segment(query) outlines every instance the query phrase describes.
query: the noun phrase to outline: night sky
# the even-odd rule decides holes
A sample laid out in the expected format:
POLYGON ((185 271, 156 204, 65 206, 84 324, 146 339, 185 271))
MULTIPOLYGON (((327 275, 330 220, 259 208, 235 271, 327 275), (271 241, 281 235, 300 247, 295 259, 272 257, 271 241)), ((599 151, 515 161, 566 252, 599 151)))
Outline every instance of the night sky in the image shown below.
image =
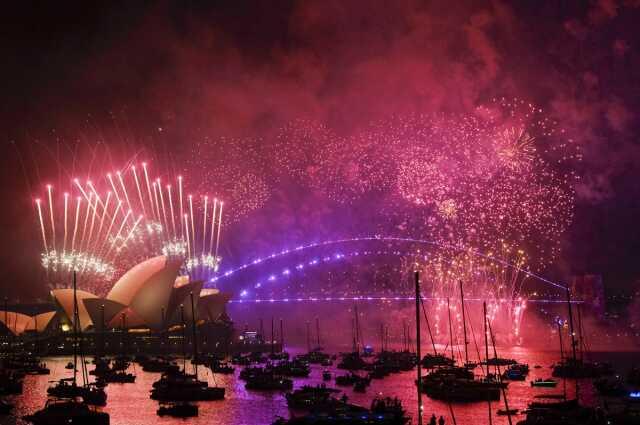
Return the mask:
MULTIPOLYGON (((563 251, 550 273, 565 279, 574 272, 602 273, 608 291, 631 291, 640 276, 640 165, 640 77, 640 0, 479 2, 349 1, 324 1, 108 2, 46 2, 3 10, 0 29, 2 98, 0 117, 0 179, 1 225, 0 266, 6 281, 1 285, 7 296, 26 299, 47 294, 38 258, 41 245, 33 205, 34 193, 42 193, 43 182, 60 175, 60 167, 47 155, 63 143, 106 143, 116 159, 128 158, 142 149, 178 172, 191 158, 198 139, 267 137, 289 121, 312 119, 340 134, 351 134, 373 121, 411 113, 462 112, 497 96, 517 97, 539 105, 579 143, 585 156, 576 169, 582 180, 576 187, 575 217, 569 231, 562 236, 563 251)), ((276 186, 272 197, 282 203, 299 198, 276 186)), ((258 214, 248 227, 257 235, 268 221, 258 214)), ((300 241, 314 233, 312 228, 300 232, 300 241)), ((63 167, 71 168, 63 151, 63 167)))

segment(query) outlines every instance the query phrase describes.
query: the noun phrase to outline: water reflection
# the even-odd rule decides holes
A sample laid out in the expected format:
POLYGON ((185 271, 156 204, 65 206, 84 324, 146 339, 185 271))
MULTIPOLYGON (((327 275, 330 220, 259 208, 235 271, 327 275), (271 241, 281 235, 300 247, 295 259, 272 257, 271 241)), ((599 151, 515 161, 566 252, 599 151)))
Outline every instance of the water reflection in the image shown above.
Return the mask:
MULTIPOLYGON (((244 382, 238 379, 240 367, 231 375, 212 375, 208 368, 199 367, 201 379, 206 378, 210 384, 226 387, 226 399, 222 401, 199 402, 199 417, 188 419, 191 424, 271 424, 277 416, 289 417, 290 413, 283 393, 249 391, 244 388, 244 382)), ((107 386, 108 403, 104 410, 110 414, 112 425, 139 425, 184 423, 181 419, 156 416, 157 403, 148 397, 153 382, 159 378, 159 374, 143 372, 139 366, 132 365, 131 370, 137 374, 136 384, 111 384, 107 386)), ((510 408, 524 409, 536 394, 561 394, 565 385, 561 381, 556 388, 531 388, 529 381, 538 378, 548 378, 551 374, 550 366, 559 358, 559 353, 534 351, 517 346, 517 348, 500 350, 501 356, 514 358, 531 366, 531 371, 526 381, 511 382, 507 391, 510 408), (540 364, 539 370, 533 367, 540 364)), ((415 384, 415 371, 394 374, 382 380, 374 380, 365 394, 355 393, 349 388, 337 387, 344 390, 351 401, 368 407, 374 395, 399 397, 410 415, 415 419, 417 399, 415 384)), ((23 395, 10 398, 16 405, 15 413, 18 418, 41 408, 46 400, 46 391, 51 381, 72 376, 72 371, 65 369, 68 357, 46 359, 51 372, 50 376, 29 376, 25 378, 23 395)), ((468 424, 478 420, 487 421, 488 411, 486 402, 453 405, 454 413, 459 424, 468 424)), ((424 414, 427 419, 433 414, 446 416, 447 424, 452 423, 447 404, 423 396, 424 414)), ((313 365, 310 377, 306 379, 295 379, 295 388, 307 384, 322 384, 322 366, 313 365)), ((624 363, 632 360, 633 353, 614 353, 598 356, 602 359, 614 360, 616 367, 623 367, 624 363)), ((588 381, 583 381, 580 386, 581 398, 588 403, 594 402, 593 388, 588 381)), ((494 415, 496 410, 504 407, 503 402, 492 402, 493 424, 508 424, 507 418, 494 415)), ((575 393, 575 382, 566 381, 567 396, 573 397, 575 393)), ((25 424, 21 419, 4 418, 0 423, 15 424, 25 424)), ((346 373, 331 367, 332 375, 346 373)))

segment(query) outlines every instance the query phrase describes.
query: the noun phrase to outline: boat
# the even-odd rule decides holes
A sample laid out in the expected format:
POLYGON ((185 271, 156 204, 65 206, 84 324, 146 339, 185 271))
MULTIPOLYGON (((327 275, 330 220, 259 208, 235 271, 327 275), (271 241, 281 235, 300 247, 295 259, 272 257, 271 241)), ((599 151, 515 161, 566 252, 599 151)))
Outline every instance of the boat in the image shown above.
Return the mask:
POLYGON ((74 375, 70 378, 59 379, 55 385, 47 389, 48 395, 59 398, 81 398, 86 405, 101 406, 106 405, 107 395, 103 388, 89 383, 87 370, 85 364, 82 346, 82 338, 79 338, 79 330, 77 324, 80 322, 76 294, 76 274, 74 271, 73 278, 73 298, 74 314, 72 323, 73 325, 73 337, 74 341, 73 348, 73 361, 66 365, 67 370, 70 364, 74 375), (78 368, 80 368, 82 379, 82 385, 78 385, 77 378, 78 368))
MULTIPOLYGON (((576 333, 574 329, 573 311, 572 307, 571 296, 569 288, 566 288, 567 306, 570 326, 569 331, 571 342, 571 355, 564 359, 564 354, 561 348, 561 360, 553 366, 552 376, 555 377, 580 379, 583 378, 598 378, 604 375, 611 375, 613 372, 611 365, 607 363, 589 362, 584 360, 584 353, 582 349, 580 351, 580 356, 578 356, 578 348, 584 346, 584 341, 582 333, 583 326, 581 320, 580 309, 578 305, 578 328, 580 345, 576 339, 576 333)), ((561 339, 561 330, 559 330, 559 335, 561 339)))
POLYGON ((150 372, 161 373, 173 371, 176 372, 179 370, 179 366, 175 363, 170 361, 163 358, 152 358, 142 363, 142 370, 146 372, 150 372))
POLYGON ((367 424, 386 425, 403 425, 408 424, 410 420, 407 416, 398 399, 384 398, 377 398, 373 400, 370 409, 347 403, 345 396, 340 400, 335 400, 329 407, 308 413, 306 416, 293 417, 290 419, 278 418, 272 425, 324 425, 333 424, 340 425, 352 424, 363 425, 367 424))
POLYGON ((35 425, 58 425, 62 424, 83 425, 109 425, 110 419, 107 413, 90 408, 86 403, 72 399, 49 399, 46 403, 44 408, 32 414, 23 417, 24 420, 35 425))
POLYGON ((162 417, 166 415, 174 417, 185 418, 190 417, 194 417, 198 416, 198 405, 196 404, 181 402, 182 403, 177 403, 161 404, 157 410, 157 415, 162 417))
POLYGON ((367 385, 370 383, 370 378, 361 376, 352 372, 346 375, 336 376, 335 381, 336 385, 343 386, 350 386, 355 384, 361 381, 366 381, 367 385))
POLYGON ((329 354, 324 353, 324 352, 317 348, 312 350, 307 353, 296 356, 296 359, 299 360, 304 361, 311 364, 321 364, 324 362, 330 362, 331 358, 329 354))
POLYGON ((108 383, 134 383, 136 379, 136 376, 130 373, 127 373, 122 370, 116 371, 112 371, 103 375, 102 378, 103 382, 108 383))
MULTIPOLYGON (((184 319, 184 310, 182 311, 183 349, 183 357, 184 363, 181 371, 163 374, 159 380, 154 382, 151 394, 152 399, 160 401, 201 401, 222 400, 225 396, 225 387, 209 387, 207 382, 198 380, 198 365, 193 363, 194 373, 189 375, 186 371, 186 325, 184 319)), ((194 314, 191 321, 192 323, 193 358, 198 358, 197 338, 196 329, 196 319, 194 314)), ((196 312, 193 296, 191 292, 191 311, 196 312)))
POLYGON ((151 399, 161 401, 207 401, 224 399, 225 395, 225 389, 221 387, 209 387, 206 382, 195 379, 195 377, 180 372, 180 373, 167 380, 156 381, 151 392, 151 399))
POLYGON ((35 357, 30 356, 25 359, 21 360, 17 365, 16 363, 17 369, 21 371, 27 375, 47 375, 51 373, 45 362, 41 362, 35 357))
POLYGON ((530 382, 531 386, 532 387, 556 387, 558 382, 550 378, 542 379, 544 378, 538 378, 530 382))
POLYGON ((385 372, 394 373, 413 370, 417 363, 417 358, 415 354, 408 351, 392 351, 386 350, 379 353, 373 367, 382 367, 385 372))
POLYGON ((552 376, 556 377, 580 379, 583 378, 597 378, 605 375, 609 375, 613 373, 611 366, 607 363, 587 362, 577 358, 568 358, 559 362, 553 366, 552 376))
POLYGON ((490 358, 486 360, 481 362, 480 364, 484 365, 495 366, 507 366, 514 365, 518 363, 515 359, 505 358, 490 358))
MULTIPOLYGON (((603 413, 599 410, 583 406, 575 399, 566 400, 547 402, 536 402, 530 403, 526 411, 526 419, 517 423, 517 425, 604 425, 611 422, 607 421, 603 413)), ((616 422, 627 424, 628 422, 616 422)))
POLYGON ((259 375, 253 376, 245 383, 245 389, 254 390, 277 391, 275 390, 284 391, 289 390, 293 388, 293 382, 291 379, 275 375, 263 374, 259 375))
POLYGON ((432 377, 428 375, 423 377, 421 387, 423 392, 433 399, 454 402, 495 401, 500 400, 500 386, 491 382, 485 382, 473 379, 447 378, 442 376, 438 377, 432 377))
POLYGON ((162 374, 160 379, 156 381, 152 384, 152 388, 159 388, 165 386, 176 386, 183 385, 182 382, 186 380, 198 385, 203 386, 207 385, 205 381, 196 380, 194 374, 188 374, 181 371, 176 372, 169 372, 162 374))
POLYGON ((111 370, 109 362, 105 361, 99 361, 98 363, 97 361, 95 368, 89 372, 90 375, 94 375, 99 377, 107 374, 111 372, 111 370))
POLYGON ((361 370, 365 368, 368 364, 361 357, 359 352, 355 351, 356 352, 344 353, 341 354, 341 361, 337 365, 338 369, 353 370, 361 370))
POLYGON ((31 415, 26 415, 23 419, 36 425, 57 425, 62 424, 85 425, 108 425, 110 421, 108 413, 98 411, 89 406, 105 405, 107 396, 103 389, 89 383, 81 345, 82 339, 78 337, 78 325, 79 321, 78 306, 76 294, 77 289, 76 282, 76 272, 73 271, 73 328, 74 348, 72 368, 74 373, 72 378, 59 380, 57 385, 48 389, 48 394, 56 397, 48 399, 44 408, 31 415), (78 359, 79 354, 84 385, 79 386, 76 379, 78 359))
MULTIPOLYGON (((474 376, 472 371, 464 367, 450 367, 438 369, 421 378, 421 390, 431 398, 451 402, 500 401, 501 390, 503 393, 508 383, 500 381, 500 375, 493 375, 489 373, 487 367, 485 378, 478 379, 474 376)), ((485 363, 490 360, 489 353, 488 335, 491 331, 486 314, 486 304, 483 303, 485 334, 485 344, 486 350, 485 359, 485 363)), ((449 328, 451 343, 453 343, 451 320, 449 328)), ((498 358, 494 345, 494 359, 498 358)))
POLYGON ((442 354, 438 353, 432 354, 428 353, 422 358, 421 363, 422 367, 428 369, 432 369, 436 367, 447 367, 456 365, 454 359, 448 357, 442 354))
POLYGON ((499 416, 506 416, 517 415, 519 411, 519 409, 508 409, 510 410, 503 409, 498 409, 495 413, 499 416))
POLYGON ((252 362, 251 358, 249 356, 245 356, 241 354, 236 354, 238 355, 234 355, 231 359, 231 363, 235 365, 245 366, 249 366, 252 362))
POLYGON ((514 364, 509 367, 503 372, 502 377, 503 379, 520 381, 524 381, 529 372, 529 366, 525 364, 514 364))
POLYGON ((42 362, 41 361, 38 356, 28 351, 22 351, 20 352, 16 352, 9 354, 5 354, 5 356, 2 360, 2 368, 6 370, 13 370, 14 372, 26 375, 45 375, 51 373, 47 367, 46 363, 42 362))
MULTIPOLYGON (((253 376, 265 373, 266 369, 263 367, 257 367, 249 366, 242 369, 239 375, 239 378, 246 381, 248 379, 253 376)), ((272 369, 267 369, 270 370, 272 369)))
POLYGON ((310 369, 308 364, 299 360, 289 361, 285 360, 271 366, 274 372, 279 375, 290 377, 308 377, 310 373, 310 369))
POLYGON ((324 385, 312 386, 308 386, 306 385, 295 391, 286 393, 287 407, 295 409, 314 410, 325 409, 335 404, 335 399, 331 397, 333 394, 341 392, 339 390, 327 387, 324 385))
POLYGON ((224 362, 217 361, 210 363, 210 365, 209 366, 213 373, 226 374, 233 374, 235 370, 235 369, 231 364, 224 362))
POLYGON ((284 351, 280 352, 278 352, 272 353, 268 356, 270 360, 289 360, 290 356, 288 352, 284 351))
POLYGON ((87 404, 97 406, 102 406, 106 405, 107 395, 103 389, 94 384, 82 385, 83 386, 77 385, 73 378, 66 378, 58 381, 57 384, 47 389, 47 394, 50 396, 60 398, 73 398, 80 397, 87 404))

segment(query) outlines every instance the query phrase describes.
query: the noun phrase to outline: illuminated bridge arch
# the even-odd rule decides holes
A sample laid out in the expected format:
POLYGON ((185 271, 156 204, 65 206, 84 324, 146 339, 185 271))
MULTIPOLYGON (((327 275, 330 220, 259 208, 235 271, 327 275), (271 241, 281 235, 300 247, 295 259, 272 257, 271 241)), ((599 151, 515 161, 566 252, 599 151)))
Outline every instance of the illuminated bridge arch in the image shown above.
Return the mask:
MULTIPOLYGON (((335 246, 343 246, 358 243, 380 242, 421 245, 429 247, 444 248, 452 251, 463 252, 498 263, 504 266, 543 283, 562 290, 567 290, 566 286, 548 279, 527 269, 523 268, 504 259, 478 251, 423 239, 382 236, 365 236, 359 237, 330 240, 301 245, 291 249, 285 249, 267 256, 256 258, 237 267, 228 269, 209 281, 216 285, 222 285, 236 277, 239 273, 260 268, 281 259, 298 254, 303 254, 314 249, 335 246)), ((405 300, 408 296, 372 296, 342 297, 294 297, 278 299, 269 298, 261 299, 253 299, 254 302, 299 301, 325 301, 370 300, 376 299, 387 300, 405 300)), ((350 254, 337 253, 303 262, 292 268, 284 268, 277 273, 272 274, 265 279, 265 285, 268 281, 278 279, 282 275, 288 275, 296 272, 295 268, 300 268, 336 260, 344 260, 348 257, 360 257, 360 251, 354 251, 350 254)), ((247 288, 240 288, 236 298, 230 302, 244 302, 243 298, 248 295, 247 288)), ((377 250, 377 254, 405 256, 412 253, 399 251, 387 251, 383 253, 377 250)), ((542 302, 559 302, 555 300, 536 300, 542 302)), ((376 250, 366 251, 362 252, 376 254, 376 250)), ((256 283, 258 289, 261 283, 256 283)))

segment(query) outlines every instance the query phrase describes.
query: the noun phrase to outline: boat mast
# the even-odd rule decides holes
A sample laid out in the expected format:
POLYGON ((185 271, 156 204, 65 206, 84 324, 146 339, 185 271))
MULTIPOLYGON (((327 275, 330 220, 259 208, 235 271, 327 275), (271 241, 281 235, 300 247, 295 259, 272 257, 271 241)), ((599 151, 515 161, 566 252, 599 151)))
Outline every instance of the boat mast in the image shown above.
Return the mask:
MULTIPOLYGON (((486 305, 486 301, 483 301, 483 322, 484 328, 485 350, 486 372, 486 376, 487 382, 489 377, 489 354, 488 341, 487 318, 486 305)), ((491 403, 489 395, 487 398, 489 418, 489 424, 492 425, 492 410, 491 403)))
POLYGON ((356 345, 357 351, 359 354, 361 347, 362 343, 361 339, 359 323, 359 316, 357 306, 357 304, 355 304, 355 310, 354 308, 355 314, 355 325, 356 341, 356 345))
POLYGON ((284 339, 283 324, 283 320, 284 319, 280 318, 280 335, 281 347, 281 351, 284 351, 284 339))
POLYGON ((125 354, 125 337, 126 321, 126 317, 124 311, 121 316, 122 320, 121 339, 121 354, 124 358, 125 354))
POLYGON ((583 335, 583 325, 581 313, 581 304, 577 304, 578 326, 578 333, 579 357, 581 361, 584 361, 585 356, 586 346, 585 339, 583 335))
POLYGON ((193 292, 190 292, 191 309, 192 319, 192 331, 193 343, 192 341, 193 349, 193 357, 194 361, 193 362, 195 377, 196 381, 198 378, 198 364, 199 360, 197 357, 198 350, 197 345, 196 322, 196 316, 195 318, 196 313, 193 292))
POLYGON ((306 323, 306 333, 307 347, 307 351, 310 352, 311 352, 310 332, 310 323, 308 320, 306 323))
MULTIPOLYGON (((560 346, 561 364, 564 364, 564 353, 562 335, 562 330, 560 320, 558 320, 557 323, 558 331, 560 346)), ((563 377, 563 397, 566 402, 566 379, 567 378, 563 377)))
POLYGON ((353 318, 351 319, 352 335, 352 351, 353 353, 357 353, 358 351, 356 342, 355 319, 353 318))
POLYGON ((163 306, 161 309, 161 331, 160 338, 161 348, 161 352, 167 352, 168 348, 166 333, 167 331, 167 323, 165 315, 165 310, 163 306), (163 348, 164 345, 164 350, 163 348))
POLYGON ((448 318, 449 325, 450 341, 450 345, 451 357, 454 361, 455 359, 454 354, 453 341, 452 322, 451 317, 450 300, 451 299, 447 298, 448 318))
MULTIPOLYGON (((491 324, 487 321, 488 326, 493 348, 494 354, 494 358, 496 359, 497 377, 499 384, 502 380, 501 377, 500 368, 498 362, 497 363, 498 357, 495 342, 494 333, 493 335, 491 324)), ((506 390, 504 386, 501 385, 501 390, 507 414, 509 425, 512 425, 511 413, 509 408, 506 390)))
POLYGON ((417 366, 417 388, 418 410, 418 425, 422 425, 422 391, 421 368, 421 354, 420 309, 420 303, 421 299, 420 294, 420 287, 419 272, 415 271, 415 304, 416 326, 416 344, 417 366))
POLYGON ((8 297, 4 297, 4 324, 7 329, 7 331, 5 339, 8 343, 7 344, 7 348, 6 353, 7 355, 10 351, 10 333, 11 333, 8 320, 8 297))
POLYGON ((100 350, 98 358, 105 355, 105 324, 104 313, 105 305, 101 303, 101 322, 100 331, 101 335, 100 342, 100 350))
POLYGON ((465 309, 464 300, 463 287, 462 280, 459 281, 460 291, 461 302, 462 314, 463 325, 464 339, 465 365, 469 364, 468 349, 468 344, 466 328, 466 324, 465 309))
POLYGON ((275 347, 274 346, 274 318, 272 315, 271 322, 271 345, 271 354, 274 354, 275 347))
POLYGON ((77 287, 76 278, 76 272, 74 269, 73 274, 73 387, 77 386, 77 342, 77 334, 78 310, 77 302, 76 285, 77 287))
POLYGON ((34 325, 35 337, 33 346, 33 350, 36 356, 37 356, 39 351, 38 348, 39 348, 38 341, 38 334, 37 317, 37 313, 34 317, 34 325))
POLYGON ((181 311, 182 333, 182 343, 183 365, 183 372, 186 376, 186 329, 184 311, 184 304, 181 304, 181 311))
POLYGON ((427 327, 427 328, 434 353, 437 357, 438 354, 433 336, 428 318, 424 304, 423 300, 422 299, 420 300, 421 304, 423 313, 427 327))
POLYGON ((403 321, 402 325, 403 329, 403 340, 402 338, 403 346, 403 351, 409 351, 407 350, 406 337, 406 325, 404 321, 403 321))
POLYGON ((320 336, 320 332, 319 317, 316 317, 315 322, 316 320, 316 324, 317 342, 317 348, 319 348, 321 347, 320 336))
POLYGON ((566 291, 568 310, 570 325, 570 332, 572 352, 572 359, 575 364, 577 358, 576 353, 576 346, 574 326, 572 309, 571 302, 571 298, 570 291, 569 287, 566 287, 566 291))

